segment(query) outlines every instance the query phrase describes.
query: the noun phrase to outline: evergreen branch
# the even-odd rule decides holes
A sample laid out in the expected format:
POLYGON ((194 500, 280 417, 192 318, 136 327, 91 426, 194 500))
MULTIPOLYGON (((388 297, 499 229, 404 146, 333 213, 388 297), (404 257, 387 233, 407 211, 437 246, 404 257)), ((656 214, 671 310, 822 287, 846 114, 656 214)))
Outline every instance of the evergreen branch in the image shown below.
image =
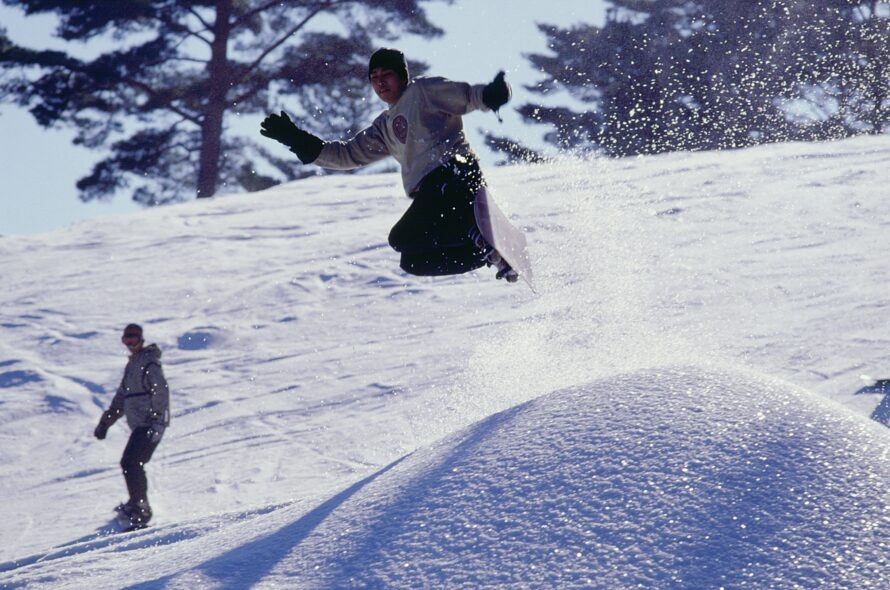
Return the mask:
POLYGON ((151 99, 155 99, 158 103, 158 108, 166 109, 178 115, 184 119, 200 127, 201 123, 200 117, 191 114, 176 106, 172 100, 163 99, 160 93, 156 92, 152 87, 145 83, 131 78, 121 80, 126 84, 145 93, 151 99))
POLYGON ((210 39, 206 38, 199 33, 193 30, 186 25, 175 20, 169 14, 165 14, 158 17, 158 21, 170 29, 172 32, 185 34, 186 37, 194 37, 209 46, 212 42, 210 39))
POLYGON ((190 6, 187 10, 204 26, 205 30, 209 31, 213 29, 212 25, 206 21, 194 7, 190 6))
MULTIPOLYGON (((270 0, 270 1, 251 10, 240 15, 232 24, 233 28, 238 27, 249 21, 254 17, 274 7, 282 4, 281 0, 270 0)), ((311 7, 312 5, 323 4, 330 4, 331 0, 323 0, 321 3, 313 2, 306 5, 305 8, 311 7)))
POLYGON ((166 59, 166 61, 171 62, 183 62, 194 63, 202 65, 202 66, 207 64, 209 60, 196 58, 185 56, 177 56, 166 59))
POLYGON ((284 35, 278 40, 265 49, 245 70, 243 74, 234 84, 239 84, 246 80, 248 76, 254 72, 268 56, 282 45, 293 35, 305 26, 313 18, 321 12, 330 7, 331 2, 325 2, 309 14, 301 21, 293 27, 284 35))
POLYGON ((281 0, 270 0, 270 1, 251 10, 242 14, 232 23, 233 27, 239 27, 250 20, 255 16, 277 5, 281 5, 281 0))
POLYGON ((195 146, 180 142, 168 144, 167 148, 160 150, 159 149, 159 153, 169 153, 174 151, 175 149, 180 148, 188 154, 192 154, 200 151, 200 146, 195 146))
MULTIPOLYGON (((267 83, 263 78, 252 85, 244 92, 233 99, 233 102, 240 104, 245 102, 254 97, 260 91, 267 86, 267 83)), ((243 82, 243 78, 239 83, 243 82)))

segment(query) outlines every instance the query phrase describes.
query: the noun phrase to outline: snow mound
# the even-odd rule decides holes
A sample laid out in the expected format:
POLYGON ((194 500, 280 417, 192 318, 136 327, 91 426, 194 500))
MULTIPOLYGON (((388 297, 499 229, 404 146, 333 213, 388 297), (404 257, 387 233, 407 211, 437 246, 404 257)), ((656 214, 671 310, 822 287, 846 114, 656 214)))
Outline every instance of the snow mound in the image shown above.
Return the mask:
POLYGON ((886 460, 890 447, 878 427, 793 386, 731 371, 673 368, 632 373, 562 390, 491 416, 368 480, 313 530, 264 582, 300 581, 298 587, 474 588, 489 587, 705 588, 890 587, 890 524, 886 500, 890 474, 886 460))

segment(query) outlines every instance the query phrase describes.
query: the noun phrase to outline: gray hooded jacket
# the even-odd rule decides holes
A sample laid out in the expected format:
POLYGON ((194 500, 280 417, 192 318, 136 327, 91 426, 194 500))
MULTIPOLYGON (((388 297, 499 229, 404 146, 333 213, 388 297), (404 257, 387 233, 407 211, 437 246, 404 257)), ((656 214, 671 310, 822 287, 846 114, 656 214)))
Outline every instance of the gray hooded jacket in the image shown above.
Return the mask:
POLYGON ((161 351, 156 344, 152 344, 131 355, 125 368, 123 377, 109 408, 103 415, 101 421, 108 426, 114 423, 122 414, 126 416, 127 422, 131 429, 150 426, 159 423, 165 426, 169 424, 169 389, 160 363, 161 351))

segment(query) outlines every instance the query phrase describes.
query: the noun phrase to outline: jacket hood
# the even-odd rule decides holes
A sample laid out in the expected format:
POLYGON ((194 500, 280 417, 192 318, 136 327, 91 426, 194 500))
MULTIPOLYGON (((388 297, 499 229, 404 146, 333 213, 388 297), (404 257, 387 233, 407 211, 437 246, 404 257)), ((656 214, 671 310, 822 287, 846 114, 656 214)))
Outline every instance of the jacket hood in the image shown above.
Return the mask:
POLYGON ((161 349, 155 344, 150 344, 142 349, 138 354, 141 356, 144 355, 148 357, 152 360, 159 361, 162 355, 161 349))

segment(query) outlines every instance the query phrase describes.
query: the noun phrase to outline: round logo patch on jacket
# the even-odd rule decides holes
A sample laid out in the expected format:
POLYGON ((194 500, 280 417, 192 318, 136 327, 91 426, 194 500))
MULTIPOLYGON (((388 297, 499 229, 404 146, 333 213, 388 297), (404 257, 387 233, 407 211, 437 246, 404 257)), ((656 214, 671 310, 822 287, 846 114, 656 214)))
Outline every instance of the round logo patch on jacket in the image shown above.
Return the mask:
POLYGON ((392 122, 393 131, 398 140, 403 144, 405 144, 407 139, 408 125, 407 118, 403 115, 398 115, 392 122))

